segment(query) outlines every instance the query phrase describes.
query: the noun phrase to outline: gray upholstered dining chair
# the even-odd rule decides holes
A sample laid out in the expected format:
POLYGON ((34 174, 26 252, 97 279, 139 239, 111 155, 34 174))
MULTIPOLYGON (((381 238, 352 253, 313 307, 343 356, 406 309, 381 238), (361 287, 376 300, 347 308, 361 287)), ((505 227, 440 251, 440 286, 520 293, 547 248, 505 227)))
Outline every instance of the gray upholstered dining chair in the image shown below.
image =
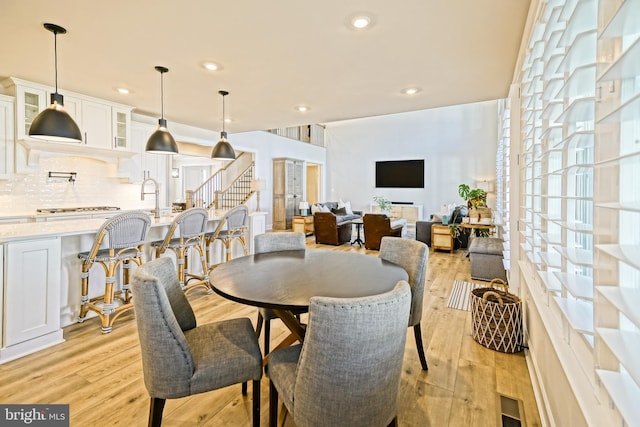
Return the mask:
POLYGON ((396 237, 386 236, 382 238, 379 254, 379 258, 386 260, 400 266, 405 269, 409 276, 409 281, 412 296, 411 309, 408 325, 409 327, 413 326, 415 339, 418 353, 421 364, 422 370, 428 370, 426 358, 422 340, 421 323, 423 300, 429 250, 427 245, 420 241, 396 237))
POLYGON ((277 423, 278 395, 297 426, 309 427, 334 426, 367 427, 397 425, 398 396, 406 337, 406 331, 411 301, 410 286, 404 281, 399 281, 393 290, 382 294, 359 298, 312 297, 309 308, 309 320, 303 344, 274 351, 269 357, 270 397, 269 412, 270 426, 274 427, 277 423))
POLYGON ((144 383, 151 397, 149 426, 161 426, 162 414, 166 399, 179 398, 228 386, 242 382, 242 393, 246 394, 246 381, 253 380, 253 426, 260 426, 260 381, 262 374, 262 358, 257 339, 250 320, 246 318, 226 320, 197 326, 194 313, 180 285, 172 259, 164 257, 148 262, 132 274, 132 284, 134 307, 142 356, 144 383))
MULTIPOLYGON (((305 239, 305 234, 297 232, 271 232, 254 236, 254 252, 257 254, 271 252, 293 250, 306 250, 305 239)), ((256 334, 260 335, 264 322, 264 354, 269 354, 270 332, 270 320, 277 318, 276 314, 270 309, 264 308, 260 308, 258 314, 256 329, 256 334)), ((305 311, 296 312, 293 314, 299 314, 305 311)))

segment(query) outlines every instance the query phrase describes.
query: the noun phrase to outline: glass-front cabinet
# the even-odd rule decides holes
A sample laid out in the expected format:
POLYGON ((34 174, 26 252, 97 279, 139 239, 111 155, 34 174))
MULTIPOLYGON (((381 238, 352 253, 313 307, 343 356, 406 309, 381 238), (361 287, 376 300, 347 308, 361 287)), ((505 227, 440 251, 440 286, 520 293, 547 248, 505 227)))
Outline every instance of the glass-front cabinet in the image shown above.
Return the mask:
POLYGON ((13 174, 14 168, 14 103, 13 98, 4 95, 0 95, 0 179, 8 178, 13 174))

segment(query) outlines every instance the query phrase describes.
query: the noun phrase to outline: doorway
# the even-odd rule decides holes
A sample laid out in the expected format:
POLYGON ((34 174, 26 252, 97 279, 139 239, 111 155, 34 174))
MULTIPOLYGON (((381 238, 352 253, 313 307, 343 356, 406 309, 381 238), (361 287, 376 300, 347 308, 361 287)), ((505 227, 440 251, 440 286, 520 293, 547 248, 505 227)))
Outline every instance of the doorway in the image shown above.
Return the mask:
POLYGON ((321 190, 321 165, 313 163, 306 163, 306 201, 311 205, 320 202, 321 190))

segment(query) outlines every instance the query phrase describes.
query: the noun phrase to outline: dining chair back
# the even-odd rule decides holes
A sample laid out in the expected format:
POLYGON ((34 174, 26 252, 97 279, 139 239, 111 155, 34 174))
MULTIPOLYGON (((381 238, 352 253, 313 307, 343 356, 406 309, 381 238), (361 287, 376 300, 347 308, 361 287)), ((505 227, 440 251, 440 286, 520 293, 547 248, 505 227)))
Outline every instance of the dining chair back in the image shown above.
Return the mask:
POLYGON ((194 313, 179 283, 176 271, 171 258, 161 257, 147 263, 132 274, 133 281, 134 307, 141 350, 144 381, 151 398, 149 426, 160 426, 165 400, 183 397, 216 389, 243 382, 242 392, 246 395, 246 381, 253 380, 253 398, 252 409, 254 426, 260 426, 260 381, 262 374, 262 356, 250 320, 246 318, 225 320, 198 326, 194 313))
POLYGON ((416 240, 386 236, 382 238, 379 254, 380 258, 400 266, 405 269, 409 277, 409 283, 411 287, 411 308, 408 325, 409 327, 413 326, 416 344, 421 364, 423 370, 428 370, 426 358, 422 340, 421 325, 422 311, 429 250, 427 245, 422 242, 416 240))
POLYGON ((108 333, 112 331, 113 324, 117 317, 133 308, 131 301, 130 278, 130 267, 134 264, 140 266, 144 261, 144 246, 151 222, 148 214, 138 211, 120 213, 106 220, 98 230, 90 251, 78 253, 78 257, 81 261, 81 307, 78 321, 83 322, 89 310, 95 312, 101 320, 101 333, 108 333), (89 281, 91 268, 97 264, 102 266, 105 275, 104 288, 104 293, 98 296, 90 297, 89 281), (121 290, 117 288, 117 274, 119 266, 123 267, 121 290))
POLYGON ((177 215, 174 219, 166 234, 164 239, 152 242, 151 246, 155 248, 156 259, 164 254, 168 249, 175 253, 178 270, 178 276, 180 284, 184 291, 201 286, 205 288, 209 294, 212 290, 208 281, 208 270, 206 261, 204 245, 208 221, 208 214, 207 209, 196 207, 187 210, 177 215), (198 274, 194 271, 190 271, 189 264, 189 252, 191 249, 195 250, 200 258, 202 274, 198 274), (189 280, 195 280, 189 284, 189 280))
POLYGON ((410 286, 404 281, 399 281, 393 290, 382 294, 359 298, 312 297, 309 308, 309 320, 303 344, 274 351, 269 358, 270 396, 270 426, 276 426, 279 395, 296 425, 313 427, 332 426, 370 427, 396 425, 399 389, 411 299, 410 286))
MULTIPOLYGON (((305 235, 299 232, 271 232, 254 236, 254 251, 256 254, 280 251, 295 250, 306 250, 305 235)), ((258 315, 256 327, 256 334, 260 335, 264 326, 264 353, 268 355, 270 346, 270 321, 278 317, 271 309, 261 307, 258 311, 258 315)), ((301 310, 295 313, 299 315, 307 310, 301 310)))

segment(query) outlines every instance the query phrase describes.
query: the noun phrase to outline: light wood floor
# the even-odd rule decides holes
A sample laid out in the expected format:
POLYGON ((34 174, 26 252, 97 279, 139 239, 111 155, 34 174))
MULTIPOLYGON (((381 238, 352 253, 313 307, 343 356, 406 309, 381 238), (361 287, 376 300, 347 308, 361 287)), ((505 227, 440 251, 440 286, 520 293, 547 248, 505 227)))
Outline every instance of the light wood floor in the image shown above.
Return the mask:
MULTIPOLYGON (((491 351, 477 344, 470 336, 470 313, 446 307, 447 300, 455 279, 472 281, 469 276, 469 261, 462 250, 453 254, 431 251, 425 293, 422 327, 429 366, 429 372, 421 372, 412 329, 408 329, 398 418, 400 426, 499 426, 499 394, 521 400, 523 411, 523 426, 541 426, 523 353, 512 355, 491 351)), ((112 334, 102 335, 97 318, 67 327, 63 333, 67 342, 0 366, 0 402, 4 404, 70 404, 71 426, 143 426, 147 424, 149 398, 143 383, 140 355, 135 322, 132 313, 117 319, 112 334)), ((238 385, 182 399, 168 400, 164 412, 164 426, 250 426, 251 393, 243 398, 238 385)), ((200 323, 243 316, 256 320, 256 309, 228 301, 215 294, 207 295, 198 289, 188 295, 200 323)), ((356 251, 377 256, 377 252, 344 245, 337 247, 315 244, 312 237, 307 239, 308 247, 344 251, 356 251)), ((268 426, 268 378, 263 377, 261 425, 268 426)), ((272 323, 272 339, 277 340, 285 331, 278 320, 272 323)), ((286 427, 293 425, 289 416, 286 427)))

